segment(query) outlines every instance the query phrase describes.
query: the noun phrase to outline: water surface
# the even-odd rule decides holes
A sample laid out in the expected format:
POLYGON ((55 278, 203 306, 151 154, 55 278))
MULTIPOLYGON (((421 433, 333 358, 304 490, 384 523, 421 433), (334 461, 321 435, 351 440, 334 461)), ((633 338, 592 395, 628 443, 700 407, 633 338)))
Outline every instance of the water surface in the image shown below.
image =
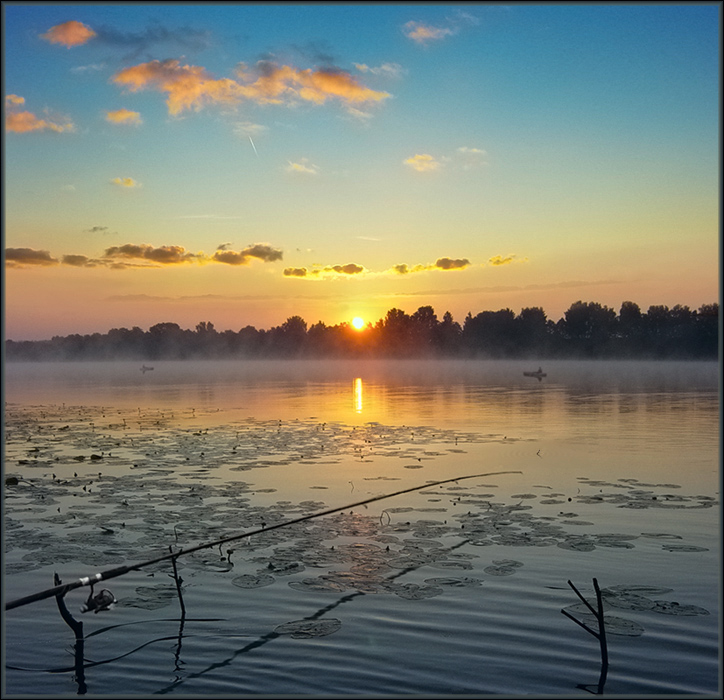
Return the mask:
POLYGON ((73 666, 74 637, 50 599, 6 611, 6 694, 155 694, 202 695, 497 694, 587 697, 600 679, 599 642, 560 612, 581 604, 568 580, 592 601, 594 577, 605 591, 610 624, 607 695, 717 694, 720 571, 718 367, 716 363, 546 362, 542 382, 522 375, 535 367, 519 362, 159 362, 143 373, 138 363, 13 363, 6 365, 6 474, 19 480, 5 489, 6 601, 50 587, 54 571, 66 581, 168 552, 336 508, 334 513, 178 558, 186 613, 182 616, 168 561, 106 582, 119 602, 108 612, 79 614, 87 587, 65 596, 71 613, 84 622, 84 668, 73 666), (347 505, 419 486, 420 490, 354 507, 347 505))

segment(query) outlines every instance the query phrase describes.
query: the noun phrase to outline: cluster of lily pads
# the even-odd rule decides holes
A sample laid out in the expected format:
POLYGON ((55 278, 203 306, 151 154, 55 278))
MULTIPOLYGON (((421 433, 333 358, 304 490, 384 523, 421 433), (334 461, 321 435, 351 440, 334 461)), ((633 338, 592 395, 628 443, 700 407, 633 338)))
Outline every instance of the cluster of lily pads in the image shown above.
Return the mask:
MULTIPOLYGON (((714 497, 679 495, 675 484, 645 484, 630 478, 612 483, 580 477, 578 495, 517 493, 507 503, 496 499, 497 483, 445 484, 428 483, 416 493, 422 502, 419 507, 383 502, 375 512, 358 507, 317 518, 313 516, 331 506, 316 500, 267 502, 273 491, 228 476, 273 466, 338 463, 347 458, 362 462, 381 457, 403 458, 414 469, 474 442, 514 441, 506 437, 371 423, 361 427, 324 423, 314 419, 291 421, 260 421, 250 418, 224 424, 194 410, 179 412, 59 406, 6 407, 5 539, 7 576, 63 564, 111 567, 143 561, 162 551, 222 539, 233 533, 256 532, 223 545, 200 549, 178 559, 179 570, 213 572, 228 576, 232 585, 246 590, 284 582, 293 590, 391 594, 414 601, 437 596, 452 588, 482 586, 483 579, 467 574, 483 547, 552 547, 585 552, 600 548, 632 549, 637 538, 660 539, 668 552, 705 552, 703 547, 673 542, 681 537, 667 533, 580 533, 580 525, 592 525, 570 509, 577 505, 628 508, 709 508, 716 504, 714 497), (404 575, 422 568, 436 574, 410 582, 404 575)), ((673 614, 709 614, 705 610, 646 597, 664 590, 613 588, 604 590, 605 605, 673 614)), ((153 610, 170 604, 178 595, 171 583, 136 587, 135 596, 117 604, 153 610)), ((339 629, 334 620, 291 622, 275 631, 296 637, 329 634, 339 629)), ((525 564, 500 556, 482 569, 487 576, 513 576, 525 564)), ((612 622, 611 633, 632 634, 636 628, 622 624, 620 632, 612 622)), ((143 568, 150 573, 169 570, 167 562, 143 568)), ((395 480, 389 476, 370 474, 369 482, 395 480)))

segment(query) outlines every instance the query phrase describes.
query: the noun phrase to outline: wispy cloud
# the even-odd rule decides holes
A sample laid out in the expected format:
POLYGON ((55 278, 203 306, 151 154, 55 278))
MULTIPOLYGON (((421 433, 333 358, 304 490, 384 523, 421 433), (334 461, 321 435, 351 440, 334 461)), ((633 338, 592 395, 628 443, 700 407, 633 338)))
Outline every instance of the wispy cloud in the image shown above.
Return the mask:
POLYGON ((187 27, 169 28, 159 24, 155 24, 139 32, 122 32, 114 28, 104 26, 96 27, 97 41, 108 47, 126 49, 130 51, 124 56, 128 60, 133 60, 152 48, 160 46, 180 47, 184 51, 198 52, 210 47, 213 43, 211 31, 187 27))
POLYGON ((455 33, 454 30, 448 27, 437 27, 417 21, 409 21, 403 26, 403 31, 406 37, 419 44, 425 44, 431 41, 437 41, 442 39, 455 33))
POLYGON ((142 124, 142 120, 139 112, 136 112, 123 108, 116 110, 106 112, 106 120, 113 124, 136 125, 142 124))
POLYGON ((455 150, 453 155, 434 156, 428 153, 418 154, 404 160, 403 163, 418 172, 430 172, 440 170, 444 165, 446 169, 456 169, 469 170, 487 164, 487 151, 476 147, 462 146, 455 150))
POLYGON ((244 138, 261 136, 263 134, 268 131, 268 127, 251 122, 245 121, 247 122, 238 122, 234 127, 234 133, 244 138))
POLYGON ((19 111, 20 107, 25 104, 24 97, 12 94, 5 97, 6 114, 5 127, 7 132, 24 133, 39 131, 52 131, 58 133, 75 131, 75 127, 71 121, 60 117, 53 117, 41 118, 28 111, 19 111))
POLYGON ((51 43, 60 44, 68 48, 85 44, 96 36, 96 32, 85 24, 72 20, 61 24, 53 26, 44 34, 40 35, 41 38, 51 43))
POLYGON ((486 164, 487 160, 487 151, 474 147, 462 146, 457 149, 456 156, 464 170, 467 170, 486 164))
POLYGON ((357 70, 362 73, 367 73, 375 75, 397 79, 403 76, 407 71, 400 65, 396 63, 384 63, 377 67, 372 67, 365 64, 355 63, 354 65, 357 70))
POLYGON ((512 255, 504 256, 498 255, 492 257, 488 260, 489 264, 494 266, 498 266, 510 264, 516 260, 516 255, 512 255))
POLYGON ((48 250, 36 250, 29 248, 6 248, 5 253, 5 259, 6 267, 12 268, 17 267, 42 266, 44 267, 57 265, 59 261, 51 256, 48 250))
POLYGON ((141 184, 130 177, 117 177, 110 180, 111 184, 125 188, 136 188, 141 187, 141 184))
POLYGON ((318 166, 309 163, 308 159, 304 158, 299 162, 295 162, 289 161, 287 166, 285 168, 286 172, 293 173, 297 173, 311 175, 316 175, 320 172, 318 166))
POLYGON ((402 162, 418 172, 431 172, 441 168, 442 163, 430 154, 417 154, 405 160, 402 162))
POLYGON ((453 16, 446 18, 446 23, 441 26, 436 26, 420 21, 410 21, 405 24, 402 29, 405 36, 420 45, 426 45, 432 42, 439 41, 451 36, 456 35, 463 27, 473 25, 478 25, 481 20, 470 13, 458 10, 453 16))
POLYGON ((260 104, 272 104, 293 105, 299 101, 321 105, 333 98, 349 108, 382 101, 390 97, 389 93, 373 90, 360 83, 348 73, 334 68, 300 69, 267 61, 259 61, 251 71, 245 64, 239 64, 234 78, 214 78, 201 66, 183 65, 175 58, 162 61, 155 60, 125 68, 114 75, 111 81, 131 92, 152 89, 166 94, 168 110, 171 115, 178 115, 187 110, 200 110, 209 105, 233 106, 245 100, 260 104))

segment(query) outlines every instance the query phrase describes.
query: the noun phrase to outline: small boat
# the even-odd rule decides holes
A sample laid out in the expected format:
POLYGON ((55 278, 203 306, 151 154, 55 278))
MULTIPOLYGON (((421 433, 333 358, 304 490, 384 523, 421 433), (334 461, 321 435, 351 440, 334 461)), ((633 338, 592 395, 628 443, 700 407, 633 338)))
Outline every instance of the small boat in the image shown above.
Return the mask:
POLYGON ((141 369, 140 367, 142 373, 145 373, 146 371, 150 371, 154 369, 154 367, 150 367, 148 366, 142 365, 141 369))
POLYGON ((523 375, 529 377, 534 377, 541 381, 543 377, 547 377, 547 374, 543 372, 540 366, 537 371, 523 372, 523 375))

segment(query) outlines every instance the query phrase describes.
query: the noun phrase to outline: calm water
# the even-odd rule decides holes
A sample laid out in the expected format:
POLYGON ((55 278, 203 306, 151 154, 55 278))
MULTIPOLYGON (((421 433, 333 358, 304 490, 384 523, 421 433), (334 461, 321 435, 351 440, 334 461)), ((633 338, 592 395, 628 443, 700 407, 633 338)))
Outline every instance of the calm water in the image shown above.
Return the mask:
POLYGON ((719 366, 715 363, 546 362, 542 382, 522 374, 536 367, 517 362, 268 362, 159 362, 143 373, 139 363, 6 364, 5 377, 5 480, 5 524, 5 601, 50 588, 56 572, 64 582, 236 535, 244 537, 178 557, 185 613, 181 611, 169 560, 103 582, 118 601, 109 611, 80 613, 88 587, 66 594, 68 609, 84 626, 83 663, 78 662, 73 632, 62 620, 53 597, 6 611, 4 695, 216 696, 291 695, 513 695, 588 697, 602 679, 599 642, 560 611, 595 627, 568 580, 595 606, 594 578, 603 590, 609 658, 605 695, 721 695, 719 654, 720 576, 719 366))

